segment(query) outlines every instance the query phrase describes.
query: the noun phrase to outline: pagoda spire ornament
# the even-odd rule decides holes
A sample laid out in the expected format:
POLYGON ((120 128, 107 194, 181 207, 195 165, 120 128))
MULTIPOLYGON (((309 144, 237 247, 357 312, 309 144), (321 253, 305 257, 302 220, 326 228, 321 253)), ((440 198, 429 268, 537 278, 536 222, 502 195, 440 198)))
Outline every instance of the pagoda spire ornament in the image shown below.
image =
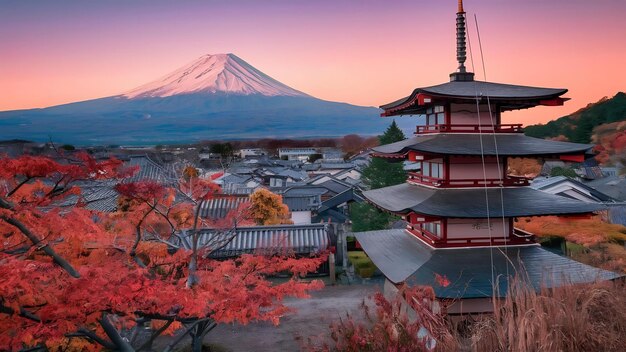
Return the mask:
POLYGON ((458 6, 456 22, 456 53, 458 65, 457 72, 450 74, 451 81, 472 81, 474 74, 470 72, 467 72, 465 65, 466 57, 466 18, 462 0, 458 0, 458 6))

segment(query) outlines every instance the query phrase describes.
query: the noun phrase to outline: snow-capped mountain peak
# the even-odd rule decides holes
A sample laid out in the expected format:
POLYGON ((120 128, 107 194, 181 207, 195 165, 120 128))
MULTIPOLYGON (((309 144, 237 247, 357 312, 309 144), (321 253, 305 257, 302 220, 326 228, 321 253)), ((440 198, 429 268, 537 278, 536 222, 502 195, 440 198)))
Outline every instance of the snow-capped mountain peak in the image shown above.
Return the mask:
POLYGON ((224 93, 242 95, 260 94, 267 96, 309 96, 299 91, 293 89, 258 70, 234 54, 223 54, 205 55, 173 72, 159 79, 126 92, 122 96, 130 99, 154 97, 166 97, 183 94, 208 93, 224 93))

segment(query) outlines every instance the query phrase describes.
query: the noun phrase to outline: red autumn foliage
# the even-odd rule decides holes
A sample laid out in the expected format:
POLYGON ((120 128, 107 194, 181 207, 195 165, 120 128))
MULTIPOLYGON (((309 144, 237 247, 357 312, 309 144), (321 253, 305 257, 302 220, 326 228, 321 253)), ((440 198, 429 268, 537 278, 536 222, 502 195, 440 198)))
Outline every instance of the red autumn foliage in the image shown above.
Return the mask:
POLYGON ((444 287, 444 288, 449 286, 451 283, 449 279, 448 279, 446 275, 441 275, 437 273, 435 273, 435 281, 439 286, 444 287))
POLYGON ((177 201, 179 191, 149 182, 123 182, 130 172, 117 160, 98 162, 83 153, 73 160, 57 161, 43 157, 23 156, 17 159, 0 159, 0 296, 0 350, 14 351, 43 344, 50 350, 133 350, 132 342, 122 337, 122 332, 134 329, 138 321, 155 320, 164 326, 179 326, 177 322, 196 322, 196 327, 203 326, 202 335, 199 329, 187 331, 195 342, 202 338, 214 323, 233 322, 246 323, 259 320, 276 323, 289 310, 281 302, 287 296, 306 297, 309 290, 321 288, 320 281, 302 282, 298 277, 317 268, 324 257, 297 259, 292 255, 274 256, 244 255, 235 259, 217 261, 206 257, 211 248, 196 248, 195 252, 181 248, 171 255, 168 249, 177 229, 201 226, 194 210, 198 201, 211 197, 219 188, 197 179, 185 181, 185 202, 177 201), (128 201, 124 211, 108 215, 86 209, 77 183, 98 181, 120 182, 115 189, 128 201), (285 272, 294 273, 290 280, 276 285, 267 280, 267 276, 285 272))

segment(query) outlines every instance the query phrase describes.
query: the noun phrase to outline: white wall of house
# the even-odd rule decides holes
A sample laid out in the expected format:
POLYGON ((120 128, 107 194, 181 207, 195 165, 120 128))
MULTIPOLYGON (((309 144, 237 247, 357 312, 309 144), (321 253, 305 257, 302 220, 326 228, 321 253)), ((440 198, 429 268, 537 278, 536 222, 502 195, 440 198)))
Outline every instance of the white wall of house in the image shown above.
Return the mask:
POLYGON ((241 158, 245 158, 251 156, 257 156, 266 155, 266 151, 260 148, 244 148, 239 151, 239 154, 241 158))
POLYGON ((292 212, 291 213, 291 220, 293 221, 294 225, 311 224, 311 221, 312 215, 311 211, 294 211, 292 212))
POLYGON ((272 177, 271 179, 270 177, 270 187, 280 187, 284 186, 284 180, 281 178, 276 178, 272 177))
POLYGON ((318 153, 315 148, 278 148, 279 157, 282 158, 285 156, 290 160, 306 160, 312 154, 318 153))

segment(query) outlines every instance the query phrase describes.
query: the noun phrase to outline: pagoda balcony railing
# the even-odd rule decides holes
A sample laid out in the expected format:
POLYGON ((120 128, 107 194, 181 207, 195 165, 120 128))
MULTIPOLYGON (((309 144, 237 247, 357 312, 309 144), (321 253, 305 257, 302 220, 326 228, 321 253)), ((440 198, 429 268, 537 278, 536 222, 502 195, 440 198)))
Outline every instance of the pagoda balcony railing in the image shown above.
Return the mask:
POLYGON ((507 237, 495 236, 491 238, 485 237, 474 237, 452 238, 441 238, 425 230, 408 225, 407 230, 412 234, 436 248, 450 248, 457 247, 480 246, 495 246, 518 245, 525 245, 535 243, 535 237, 532 233, 516 228, 513 229, 513 236, 507 237))
POLYGON ((501 124, 493 126, 489 125, 461 124, 437 124, 435 125, 429 125, 417 126, 416 134, 443 133, 518 133, 522 133, 523 129, 522 124, 501 124))
POLYGON ((426 185, 434 187, 448 188, 467 187, 497 187, 502 186, 506 187, 519 186, 528 186, 530 183, 527 178, 514 176, 508 176, 503 179, 446 179, 427 176, 414 172, 409 172, 407 181, 410 183, 426 185))

